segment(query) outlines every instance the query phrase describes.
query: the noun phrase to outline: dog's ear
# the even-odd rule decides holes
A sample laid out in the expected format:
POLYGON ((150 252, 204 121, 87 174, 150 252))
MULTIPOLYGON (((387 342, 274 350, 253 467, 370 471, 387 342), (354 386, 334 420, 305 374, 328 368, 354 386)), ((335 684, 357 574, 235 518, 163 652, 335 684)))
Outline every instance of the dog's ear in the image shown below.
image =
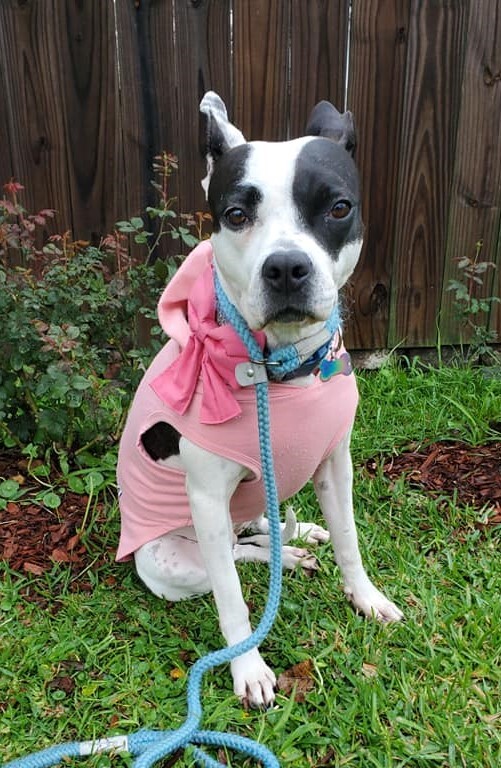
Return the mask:
POLYGON ((311 112, 306 129, 306 135, 319 136, 329 138, 342 145, 353 157, 356 147, 356 133, 352 113, 348 111, 342 114, 329 102, 324 100, 318 103, 311 112))
POLYGON ((207 197, 209 183, 215 163, 226 151, 236 146, 246 143, 243 134, 229 121, 225 104, 219 96, 214 91, 208 91, 204 96, 200 104, 200 111, 205 119, 206 124, 205 129, 207 169, 207 174, 201 183, 207 197))

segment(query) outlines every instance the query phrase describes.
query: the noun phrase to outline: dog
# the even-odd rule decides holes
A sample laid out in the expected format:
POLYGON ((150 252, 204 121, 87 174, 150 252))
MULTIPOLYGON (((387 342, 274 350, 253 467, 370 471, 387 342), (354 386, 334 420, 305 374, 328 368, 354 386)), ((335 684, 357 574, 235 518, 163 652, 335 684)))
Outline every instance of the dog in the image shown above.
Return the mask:
MULTIPOLYGON (((156 595, 172 602, 213 591, 221 629, 228 646, 247 638, 252 630, 235 563, 239 561, 269 561, 270 551, 257 431, 255 388, 245 378, 263 377, 264 361, 249 362, 247 351, 219 307, 214 294, 214 271, 225 294, 246 323, 266 356, 292 343, 304 351, 298 370, 275 382, 269 365, 272 443, 280 501, 292 496, 311 478, 328 530, 311 523, 298 522, 290 509, 282 526, 283 568, 315 568, 315 558, 304 548, 286 544, 296 537, 311 545, 331 539, 346 594, 357 610, 384 622, 399 621, 404 614, 371 583, 360 556, 353 511, 350 437, 358 399, 356 384, 339 328, 327 330, 339 304, 339 291, 353 272, 361 250, 363 234, 359 178, 354 158, 355 132, 351 112, 340 114, 330 102, 322 101, 313 109, 304 137, 284 142, 247 142, 239 129, 229 121, 225 104, 215 92, 206 93, 200 105, 207 133, 207 175, 202 182, 213 219, 213 234, 188 256, 159 299, 159 319, 170 340, 153 361, 136 392, 119 447, 118 476, 121 534, 116 560, 134 559, 139 578, 156 595)), ((236 696, 252 707, 268 707, 274 702, 276 679, 256 648, 230 663, 236 696)))

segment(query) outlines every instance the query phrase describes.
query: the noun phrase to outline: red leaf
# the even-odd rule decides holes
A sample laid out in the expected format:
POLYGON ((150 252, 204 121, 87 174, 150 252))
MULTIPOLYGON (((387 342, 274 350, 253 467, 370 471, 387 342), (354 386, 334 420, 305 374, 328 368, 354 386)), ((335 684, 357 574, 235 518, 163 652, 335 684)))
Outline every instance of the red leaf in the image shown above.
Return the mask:
POLYGON ((3 188, 7 194, 14 195, 18 192, 24 189, 24 186, 18 182, 17 183, 13 177, 11 180, 3 185, 3 188))
POLYGON ((306 693, 314 689, 313 668, 312 660, 308 659, 293 666, 291 668, 283 672, 278 678, 277 682, 279 689, 288 695, 295 691, 295 700, 298 702, 304 702, 306 693))
POLYGON ((66 551, 60 548, 55 548, 51 554, 51 558, 56 562, 70 562, 70 557, 66 551))
POLYGON ((44 567, 30 562, 23 562, 23 571, 27 572, 37 576, 41 576, 45 571, 44 567))

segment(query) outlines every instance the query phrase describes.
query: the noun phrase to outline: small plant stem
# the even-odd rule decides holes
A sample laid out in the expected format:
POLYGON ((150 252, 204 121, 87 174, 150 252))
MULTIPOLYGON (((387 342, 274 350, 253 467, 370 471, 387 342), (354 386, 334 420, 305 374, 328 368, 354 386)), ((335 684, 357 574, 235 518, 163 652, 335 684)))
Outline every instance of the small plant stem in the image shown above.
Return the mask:
POLYGON ((5 421, 1 420, 0 425, 1 429, 7 433, 10 438, 16 445, 20 449, 24 448, 23 442, 19 439, 17 435, 14 434, 5 421))
POLYGON ((83 453, 98 443, 102 441, 102 439, 103 439, 101 435, 97 435, 90 441, 80 448, 73 453, 75 457, 83 453))
POLYGON ((92 500, 94 498, 93 489, 91 488, 85 510, 81 525, 78 530, 79 534, 83 534, 85 530, 88 517, 92 500))
POLYGON ((21 371, 21 377, 26 385, 24 390, 24 394, 26 402, 30 410, 34 416, 38 419, 39 415, 39 410, 37 405, 27 385, 27 379, 25 374, 21 371))

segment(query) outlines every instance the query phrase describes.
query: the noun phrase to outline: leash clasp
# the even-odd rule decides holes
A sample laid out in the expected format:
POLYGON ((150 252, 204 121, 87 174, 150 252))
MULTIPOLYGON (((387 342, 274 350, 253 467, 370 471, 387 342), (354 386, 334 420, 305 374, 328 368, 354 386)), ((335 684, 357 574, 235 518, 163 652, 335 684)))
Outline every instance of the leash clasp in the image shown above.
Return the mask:
MULTIPOLYGON (((265 360, 250 359, 249 361, 238 363, 235 367, 235 377, 239 385, 243 387, 264 383, 268 381, 268 377, 266 367, 267 364, 265 360)), ((280 365, 277 361, 274 365, 280 365)))

